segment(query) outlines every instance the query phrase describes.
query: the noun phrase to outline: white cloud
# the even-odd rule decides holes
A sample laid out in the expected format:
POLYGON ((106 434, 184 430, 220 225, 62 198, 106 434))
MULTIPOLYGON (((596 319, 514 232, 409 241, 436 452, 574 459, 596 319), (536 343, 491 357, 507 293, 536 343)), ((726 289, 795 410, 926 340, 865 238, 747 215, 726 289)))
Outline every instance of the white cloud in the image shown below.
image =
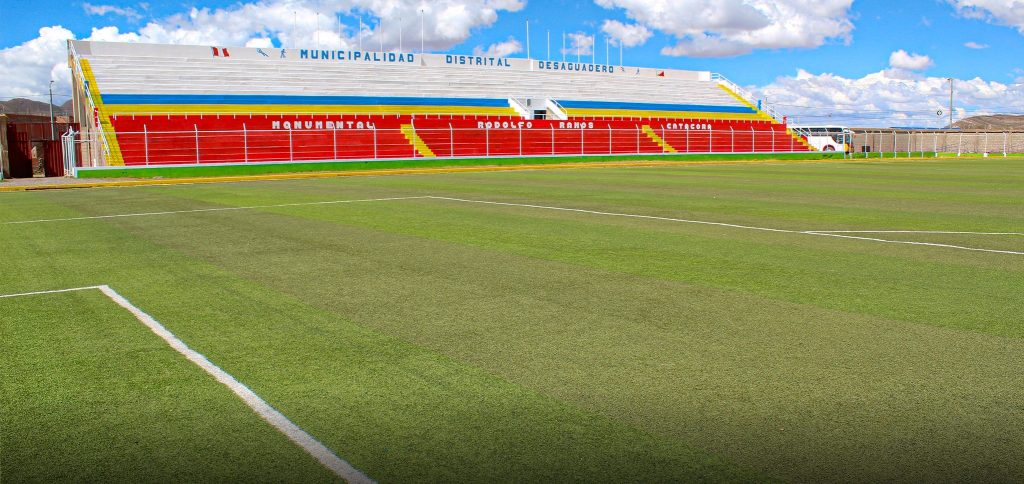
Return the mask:
POLYGON ((956 8, 958 13, 964 17, 980 19, 999 24, 1014 27, 1024 35, 1024 0, 947 0, 956 8))
POLYGON ((830 40, 849 41, 853 26, 849 18, 852 0, 664 0, 594 0, 599 5, 607 9, 622 8, 628 17, 644 27, 674 36, 677 40, 675 45, 663 47, 662 53, 670 56, 725 57, 746 54, 756 49, 811 48, 820 46, 830 40))
POLYGON ((894 69, 898 69, 910 71, 919 71, 927 69, 933 66, 933 61, 927 55, 911 54, 902 49, 892 53, 889 60, 890 66, 894 69))
POLYGON ((137 20, 141 19, 141 15, 134 9, 129 7, 128 8, 109 5, 93 5, 89 3, 84 3, 83 7, 87 14, 92 15, 98 15, 103 16, 111 13, 117 15, 122 16, 130 20, 137 20))
POLYGON ((971 41, 964 44, 965 47, 972 49, 980 50, 984 49, 988 49, 990 46, 986 44, 976 43, 978 42, 976 42, 971 41))
MULTIPOLYGON (((827 73, 814 74, 801 70, 794 76, 777 78, 772 84, 752 90, 765 98, 781 112, 789 115, 791 123, 814 124, 832 123, 863 127, 913 126, 928 127, 941 127, 948 124, 949 82, 942 77, 921 77, 915 78, 893 77, 890 71, 882 71, 854 79, 827 73)), ((1006 84, 975 78, 954 81, 954 102, 956 118, 984 114, 1024 112, 1024 83, 1006 84)))
POLYGON ((602 31, 607 34, 613 41, 613 45, 618 46, 620 42, 624 47, 633 47, 642 45, 652 36, 652 32, 645 26, 638 24, 632 24, 628 25, 616 20, 606 20, 602 26, 602 31))
POLYGON ((66 64, 67 53, 66 40, 75 37, 72 32, 60 26, 40 28, 38 37, 20 45, 0 50, 0 78, 5 80, 0 86, 0 99, 8 99, 18 97, 25 97, 39 101, 46 101, 50 80, 56 80, 54 87, 55 103, 59 104, 70 97, 70 72, 66 64))
POLYGON ((522 44, 517 40, 511 37, 506 41, 493 44, 489 46, 485 49, 480 46, 474 48, 473 53, 475 56, 496 57, 506 57, 512 54, 518 53, 523 51, 522 44))
POLYGON ((583 57, 587 57, 594 53, 594 45, 595 39, 590 33, 577 32, 566 34, 568 44, 563 52, 569 60, 577 60, 574 58, 578 57, 582 60, 583 57))
MULTIPOLYGON (((518 11, 525 7, 526 0, 300 0, 255 0, 218 9, 196 8, 164 18, 147 20, 139 29, 125 31, 113 26, 95 27, 85 39, 128 42, 264 47, 274 45, 310 47, 355 48, 361 41, 365 50, 378 49, 382 39, 385 51, 397 49, 401 35, 405 51, 419 51, 422 16, 424 47, 428 50, 446 50, 468 39, 474 29, 489 27, 496 22, 500 13, 518 11), (359 18, 363 18, 363 29, 359 31, 359 18)), ((0 77, 4 82, 0 89, 0 99, 45 92, 51 77, 59 81, 55 91, 66 95, 54 97, 61 102, 70 91, 70 74, 66 65, 66 40, 76 35, 61 25, 41 29, 38 37, 22 44, 0 50, 0 77)), ((124 16, 139 15, 136 10, 104 5, 85 4, 85 12, 97 15, 115 14, 124 16)), ((149 5, 139 4, 144 12, 149 5)))

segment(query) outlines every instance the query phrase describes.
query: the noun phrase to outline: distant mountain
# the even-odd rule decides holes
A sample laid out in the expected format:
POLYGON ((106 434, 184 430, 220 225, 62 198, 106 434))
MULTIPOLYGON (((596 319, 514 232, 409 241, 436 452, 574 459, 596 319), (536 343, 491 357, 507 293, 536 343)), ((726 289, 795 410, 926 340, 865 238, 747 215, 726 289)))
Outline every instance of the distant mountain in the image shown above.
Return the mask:
MULTIPOLYGON (((49 104, 47 103, 21 98, 16 98, 6 101, 0 101, 0 114, 40 115, 45 116, 49 116, 49 104)), ((54 105, 53 109, 54 115, 58 115, 72 112, 72 101, 69 100, 61 105, 54 105)))
POLYGON ((954 123, 954 127, 963 129, 978 130, 1003 130, 1024 131, 1024 115, 988 115, 984 116, 975 116, 963 119, 954 123))

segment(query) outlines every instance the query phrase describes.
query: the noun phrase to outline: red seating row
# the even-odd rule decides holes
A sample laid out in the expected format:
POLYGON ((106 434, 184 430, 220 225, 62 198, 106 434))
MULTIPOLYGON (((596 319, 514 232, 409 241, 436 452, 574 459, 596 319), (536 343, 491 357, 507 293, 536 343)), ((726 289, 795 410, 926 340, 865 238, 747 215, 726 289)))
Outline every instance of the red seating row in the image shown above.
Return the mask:
POLYGON ((805 145, 787 133, 785 126, 767 122, 703 120, 637 120, 576 119, 565 121, 542 120, 530 121, 510 117, 468 116, 432 117, 343 115, 257 115, 161 116, 122 116, 111 119, 126 165, 265 162, 324 160, 410 158, 423 156, 402 126, 411 126, 424 145, 437 157, 468 157, 538 155, 583 155, 679 152, 743 152, 808 151, 805 145))

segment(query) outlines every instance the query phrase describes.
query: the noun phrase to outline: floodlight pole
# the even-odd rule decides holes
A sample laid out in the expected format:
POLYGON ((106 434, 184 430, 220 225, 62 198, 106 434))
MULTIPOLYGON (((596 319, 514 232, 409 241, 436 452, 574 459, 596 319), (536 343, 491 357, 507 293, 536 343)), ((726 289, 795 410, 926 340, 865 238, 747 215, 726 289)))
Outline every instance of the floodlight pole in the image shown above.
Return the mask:
POLYGON ((526 40, 527 58, 531 60, 531 52, 530 48, 531 46, 530 39, 529 24, 529 20, 526 20, 526 40))
POLYGON ((952 129, 953 127, 953 118, 954 112, 953 114, 954 90, 954 79, 951 77, 946 79, 950 82, 950 92, 949 115, 949 128, 952 129))

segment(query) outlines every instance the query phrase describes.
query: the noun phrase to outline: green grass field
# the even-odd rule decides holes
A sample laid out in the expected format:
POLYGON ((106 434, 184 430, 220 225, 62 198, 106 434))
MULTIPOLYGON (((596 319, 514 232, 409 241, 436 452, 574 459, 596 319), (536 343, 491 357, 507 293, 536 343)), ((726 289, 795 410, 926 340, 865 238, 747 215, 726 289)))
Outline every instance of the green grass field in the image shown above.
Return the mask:
MULTIPOLYGON (((1001 159, 587 169, 370 177, 0 194, 0 295, 107 284, 357 469, 377 481, 1021 481, 1024 473, 1024 159, 1001 159), (916 231, 912 233, 835 233, 819 231, 916 231)), ((0 481, 330 481, 338 477, 253 412, 244 402, 97 290, 0 298, 0 481)))

